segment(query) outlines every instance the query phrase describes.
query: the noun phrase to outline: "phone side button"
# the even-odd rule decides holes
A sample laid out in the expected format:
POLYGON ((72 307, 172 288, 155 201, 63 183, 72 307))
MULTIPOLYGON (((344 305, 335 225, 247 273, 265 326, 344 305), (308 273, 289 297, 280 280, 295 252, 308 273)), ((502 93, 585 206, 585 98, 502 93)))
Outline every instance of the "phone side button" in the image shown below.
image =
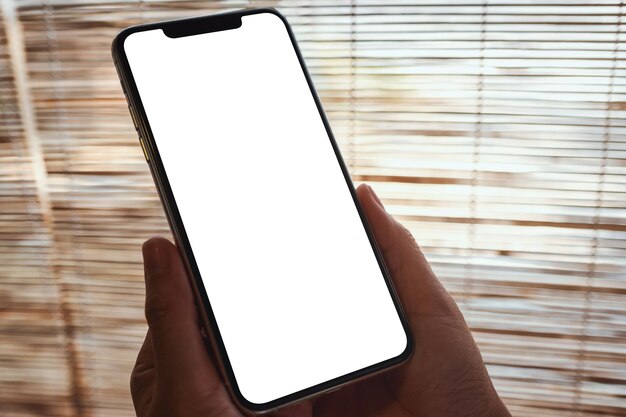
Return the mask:
POLYGON ((128 107, 130 112, 133 123, 136 130, 139 130, 139 126, 135 112, 132 106, 129 105, 128 107))
POLYGON ((145 157, 146 161, 149 161, 149 157, 145 146, 143 138, 142 139, 141 134, 139 134, 139 141, 143 152, 145 157))

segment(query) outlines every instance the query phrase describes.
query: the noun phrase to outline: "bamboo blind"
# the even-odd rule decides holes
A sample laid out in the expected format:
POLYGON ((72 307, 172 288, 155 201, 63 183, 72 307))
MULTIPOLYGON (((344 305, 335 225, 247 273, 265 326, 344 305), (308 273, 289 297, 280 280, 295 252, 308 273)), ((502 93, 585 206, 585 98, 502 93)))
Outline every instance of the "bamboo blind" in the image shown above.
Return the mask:
POLYGON ((109 45, 116 32, 128 25, 245 7, 276 6, 291 22, 354 180, 371 182, 388 206, 414 233, 441 278, 463 308, 500 393, 515 416, 626 416, 626 76, 622 1, 612 0, 492 0, 212 1, 2 0, 0 11, 0 254, 0 416, 132 416, 128 385, 129 372, 145 332, 140 244, 148 237, 169 232, 137 140, 110 57, 109 45))

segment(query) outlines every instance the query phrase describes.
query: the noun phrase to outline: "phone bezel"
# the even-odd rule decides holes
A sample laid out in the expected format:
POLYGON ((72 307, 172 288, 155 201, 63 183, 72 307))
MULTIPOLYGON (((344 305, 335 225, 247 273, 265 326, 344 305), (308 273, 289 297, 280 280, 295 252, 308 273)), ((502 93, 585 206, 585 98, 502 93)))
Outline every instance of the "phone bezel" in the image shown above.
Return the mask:
POLYGON ((112 54, 131 113, 135 110, 136 127, 139 134, 141 143, 171 229, 192 281, 196 298, 204 307, 201 315, 209 334, 211 347, 217 354, 218 366, 225 384, 239 407, 254 413, 264 413, 337 389, 350 382, 370 376, 401 364, 410 358, 414 349, 414 339, 406 316, 392 282, 391 278, 364 212, 360 204, 347 168, 324 112, 292 30, 285 17, 274 8, 262 8, 258 9, 245 9, 224 13, 170 21, 152 23, 129 27, 120 32, 112 42, 112 54), (133 33, 150 30, 171 28, 173 25, 190 24, 197 26, 203 25, 221 27, 226 20, 259 13, 271 13, 279 17, 286 27, 287 31, 337 159, 382 273, 405 332, 407 343, 406 348, 400 355, 305 389, 271 401, 259 404, 248 401, 240 392, 222 339, 194 256, 164 168, 131 70, 123 46, 125 39, 133 33))

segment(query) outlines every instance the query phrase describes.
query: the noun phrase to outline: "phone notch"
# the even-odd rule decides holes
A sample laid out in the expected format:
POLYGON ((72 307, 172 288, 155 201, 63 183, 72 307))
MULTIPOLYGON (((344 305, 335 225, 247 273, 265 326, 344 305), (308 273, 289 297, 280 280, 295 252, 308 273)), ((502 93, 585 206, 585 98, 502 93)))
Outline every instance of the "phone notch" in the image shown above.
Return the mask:
POLYGON ((242 19, 241 15, 235 14, 225 14, 214 18, 210 17, 205 17, 190 19, 182 21, 175 21, 166 23, 162 28, 165 35, 170 38, 177 38, 221 31, 236 29, 242 26, 242 19))

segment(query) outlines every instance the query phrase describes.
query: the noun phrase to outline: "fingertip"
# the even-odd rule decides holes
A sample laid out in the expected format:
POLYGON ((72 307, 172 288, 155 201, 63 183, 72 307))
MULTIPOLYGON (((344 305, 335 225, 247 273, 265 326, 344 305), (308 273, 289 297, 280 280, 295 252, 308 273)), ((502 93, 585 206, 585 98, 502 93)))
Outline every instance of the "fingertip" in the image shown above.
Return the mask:
POLYGON ((146 255, 150 255, 156 251, 167 253, 171 247, 175 249, 174 244, 167 239, 159 236, 155 236, 157 237, 152 237, 145 241, 142 246, 142 251, 145 260, 146 255))
POLYGON ((357 187, 356 191, 359 199, 363 205, 367 205, 369 209, 370 208, 374 208, 381 213, 388 214, 382 202, 374 190, 369 184, 363 183, 357 187))
POLYGON ((192 296, 188 281, 186 272, 176 246, 167 239, 160 237, 154 237, 147 240, 142 246, 142 250, 144 261, 144 271, 146 290, 146 303, 148 308, 153 303, 160 298, 159 294, 167 294, 167 298, 171 298, 173 303, 180 299, 187 301, 193 298, 192 296))
POLYGON ((362 203, 367 200, 371 200, 371 192, 372 188, 366 183, 362 183, 356 188, 356 192, 359 199, 362 203))
POLYGON ((364 191, 364 193, 368 194, 368 198, 374 203, 378 205, 382 210, 386 211, 384 206, 382 202, 373 188, 368 184, 362 184, 364 191))
POLYGON ((372 227, 377 239, 379 243, 385 244, 384 240, 388 239, 391 236, 395 236, 395 221, 392 216, 389 215, 382 203, 372 188, 372 187, 364 183, 357 187, 356 192, 369 223, 372 227), (381 238, 383 242, 380 241, 381 238))
POLYGON ((166 239, 159 237, 154 237, 143 243, 142 250, 144 265, 144 275, 147 291, 152 291, 156 286, 156 282, 159 277, 165 274, 169 271, 172 261, 171 247, 174 245, 166 239))

